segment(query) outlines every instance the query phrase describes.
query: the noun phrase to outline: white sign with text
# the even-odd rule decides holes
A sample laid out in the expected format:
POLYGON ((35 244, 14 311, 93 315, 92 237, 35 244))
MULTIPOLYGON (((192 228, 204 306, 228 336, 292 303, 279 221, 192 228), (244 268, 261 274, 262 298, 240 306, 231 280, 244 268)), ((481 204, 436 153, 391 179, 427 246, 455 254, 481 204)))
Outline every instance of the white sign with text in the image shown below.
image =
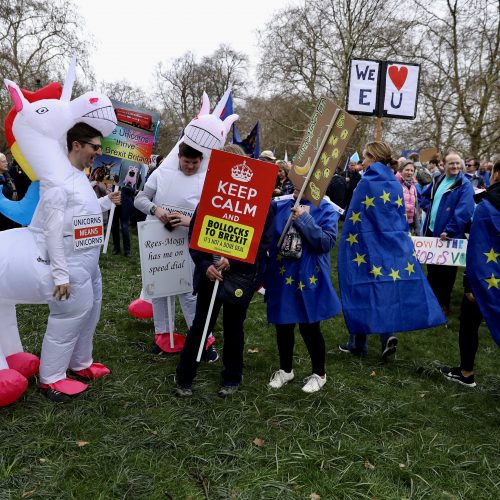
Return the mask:
POLYGON ((466 263, 467 239, 452 239, 444 240, 434 237, 425 237, 413 236, 412 238, 417 259, 422 264, 429 264, 455 266, 465 267, 466 263))
POLYGON ((379 77, 380 61, 362 60, 353 59, 351 62, 349 83, 347 109, 348 113, 373 114, 376 112, 377 103, 378 81, 379 77))
POLYGON ((189 251, 188 233, 185 228, 178 228, 171 231, 167 230, 162 222, 158 220, 148 220, 138 223, 138 229, 141 269, 144 298, 149 299, 175 295, 192 291, 192 262, 189 251))

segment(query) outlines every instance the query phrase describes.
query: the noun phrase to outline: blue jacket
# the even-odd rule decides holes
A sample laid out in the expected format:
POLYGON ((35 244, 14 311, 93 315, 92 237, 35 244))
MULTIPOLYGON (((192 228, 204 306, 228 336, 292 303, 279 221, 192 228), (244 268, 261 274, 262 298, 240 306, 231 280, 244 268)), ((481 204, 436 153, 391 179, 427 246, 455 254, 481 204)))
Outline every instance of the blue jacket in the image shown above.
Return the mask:
MULTIPOLYGON (((437 213, 434 225, 433 235, 438 236, 445 231, 449 237, 456 238, 463 238, 465 228, 470 221, 473 214, 475 205, 473 197, 474 191, 472 185, 463 173, 460 171, 455 181, 442 196, 437 213)), ((423 235, 427 235, 432 205, 437 188, 446 176, 444 175, 434 178, 432 183, 427 186, 422 193, 420 207, 428 212, 423 230, 423 235)))

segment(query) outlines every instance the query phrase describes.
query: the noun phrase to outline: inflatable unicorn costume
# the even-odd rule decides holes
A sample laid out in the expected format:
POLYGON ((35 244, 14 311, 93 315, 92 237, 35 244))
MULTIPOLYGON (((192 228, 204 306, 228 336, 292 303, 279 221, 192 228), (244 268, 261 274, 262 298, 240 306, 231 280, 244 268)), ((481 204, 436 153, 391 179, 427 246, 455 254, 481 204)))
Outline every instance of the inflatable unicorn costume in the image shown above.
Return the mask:
POLYGON ((36 357, 23 352, 18 330, 15 309, 16 304, 48 304, 50 314, 42 348, 40 371, 41 387, 71 396, 84 391, 87 385, 66 377, 66 369, 91 379, 109 373, 108 369, 92 361, 92 338, 99 318, 102 292, 100 271, 98 265, 100 247, 95 245, 78 251, 74 242, 73 220, 94 216, 109 208, 111 202, 106 198, 101 207, 84 173, 71 165, 65 145, 67 131, 79 122, 86 123, 105 136, 110 134, 116 126, 116 118, 110 101, 106 96, 91 91, 70 101, 75 74, 75 60, 70 67, 60 99, 50 98, 30 101, 12 81, 4 80, 14 103, 15 111, 12 123, 12 134, 16 141, 10 146, 18 162, 32 180, 40 179, 40 199, 29 227, 0 232, 0 315, 2 322, 0 333, 0 405, 10 404, 19 398, 26 389, 28 377, 36 373, 38 361, 36 357), (70 284, 70 296, 64 301, 53 297, 54 285, 70 284))
MULTIPOLYGON (((139 208, 147 213, 153 205, 157 205, 168 210, 172 207, 182 207, 193 212, 199 202, 210 157, 213 149, 221 149, 224 145, 229 131, 233 123, 238 119, 238 115, 234 114, 228 116, 222 121, 220 117, 223 113, 231 92, 229 88, 211 113, 208 96, 204 92, 201 108, 197 116, 187 125, 181 138, 157 169, 152 174, 145 187, 146 192, 150 186, 154 195, 151 203, 139 208), (203 154, 203 159, 199 169, 195 176, 186 177, 179 169, 179 145, 182 141, 203 154)), ((153 300, 153 307, 149 301, 141 299, 133 300, 128 309, 130 314, 141 319, 148 319, 152 317, 154 308, 155 330, 155 344, 165 352, 176 352, 182 349, 184 339, 183 335, 174 334, 173 346, 169 341, 169 335, 162 335, 174 327, 174 318, 169 318, 167 303, 167 297, 153 300)), ((188 293, 185 297, 178 296, 189 328, 194 317, 196 302, 196 298, 188 293)), ((209 337, 208 346, 213 342, 215 338, 209 337)), ((155 218, 150 215, 148 219, 155 218)))

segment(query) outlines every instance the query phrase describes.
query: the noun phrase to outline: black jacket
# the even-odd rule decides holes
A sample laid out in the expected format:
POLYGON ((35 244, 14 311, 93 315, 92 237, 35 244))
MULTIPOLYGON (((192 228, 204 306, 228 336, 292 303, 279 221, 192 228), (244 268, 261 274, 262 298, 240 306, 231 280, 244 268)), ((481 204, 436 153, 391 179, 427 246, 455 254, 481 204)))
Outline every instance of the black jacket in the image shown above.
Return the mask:
MULTIPOLYGON (((232 272, 253 275, 253 281, 255 290, 263 283, 263 279, 267 264, 267 253, 271 243, 272 239, 274 216, 274 208, 271 203, 267 216, 261 239, 259 245, 255 263, 251 264, 229 258, 230 268, 232 272)), ((193 280, 193 293, 196 294, 202 280, 209 280, 206 276, 207 269, 214 263, 213 254, 193 249, 190 248, 190 254, 195 264, 195 268, 193 280)), ((197 214, 197 209, 196 209, 191 220, 189 231, 189 240, 191 240, 192 233, 197 214)))

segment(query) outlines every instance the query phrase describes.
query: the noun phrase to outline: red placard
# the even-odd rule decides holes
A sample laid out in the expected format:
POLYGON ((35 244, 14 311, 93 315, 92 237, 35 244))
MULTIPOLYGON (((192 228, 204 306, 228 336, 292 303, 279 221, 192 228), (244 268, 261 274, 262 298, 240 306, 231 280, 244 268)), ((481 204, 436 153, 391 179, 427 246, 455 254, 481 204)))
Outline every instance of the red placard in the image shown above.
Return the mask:
POLYGON ((278 172, 278 165, 220 151, 214 150, 211 156, 190 243, 190 248, 250 263, 254 263, 269 207, 278 172))

